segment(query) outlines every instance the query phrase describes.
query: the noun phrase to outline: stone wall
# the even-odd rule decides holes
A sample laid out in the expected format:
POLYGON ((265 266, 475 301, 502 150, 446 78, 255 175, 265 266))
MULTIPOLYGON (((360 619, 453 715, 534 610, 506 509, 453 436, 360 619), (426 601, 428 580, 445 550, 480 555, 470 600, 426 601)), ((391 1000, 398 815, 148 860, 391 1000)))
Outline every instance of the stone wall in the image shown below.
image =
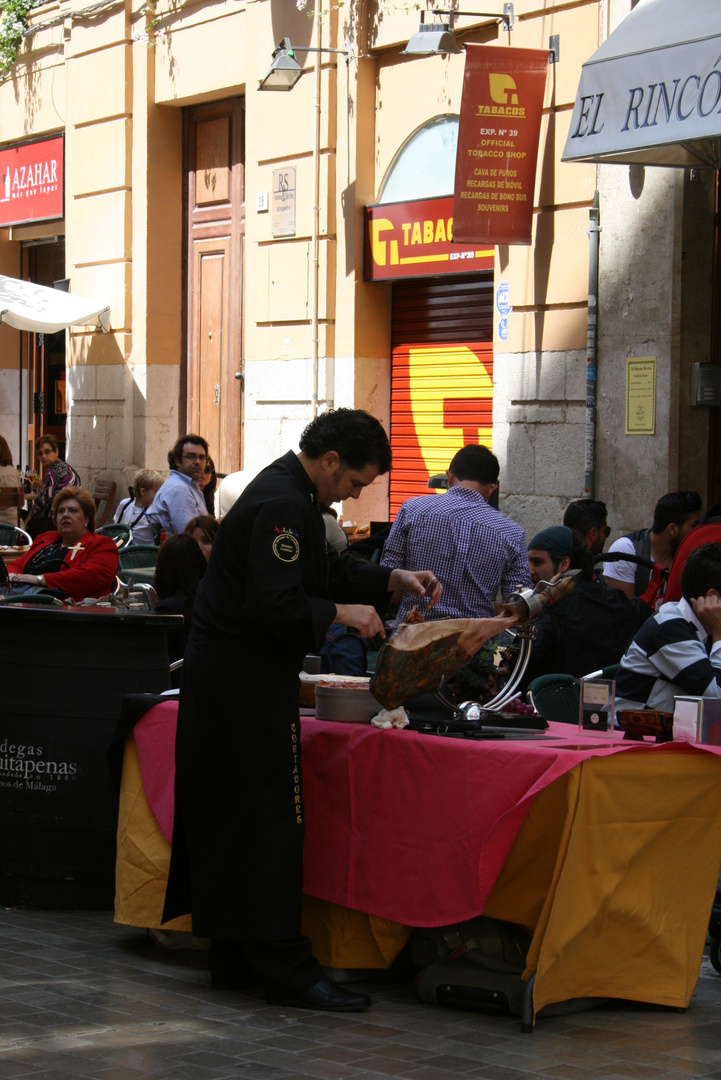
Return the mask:
POLYGON ((528 538, 541 529, 560 522, 567 503, 582 496, 584 480, 585 384, 586 355, 578 351, 510 354, 494 354, 494 450, 501 464, 499 508, 523 526, 528 538))

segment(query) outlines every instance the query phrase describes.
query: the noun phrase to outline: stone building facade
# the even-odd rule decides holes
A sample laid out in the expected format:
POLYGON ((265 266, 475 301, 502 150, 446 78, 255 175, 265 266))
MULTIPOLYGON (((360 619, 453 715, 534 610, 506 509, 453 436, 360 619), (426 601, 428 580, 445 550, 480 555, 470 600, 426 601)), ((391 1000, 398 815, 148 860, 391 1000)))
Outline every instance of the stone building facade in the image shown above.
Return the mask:
MULTIPOLYGON (((0 92, 0 148, 55 133, 65 136, 65 208, 62 220, 0 228, 0 274, 29 276, 34 248, 61 244, 71 291, 110 303, 112 332, 73 327, 65 337, 67 456, 83 477, 113 476, 122 492, 137 467, 165 468, 167 450, 180 430, 202 428, 220 471, 256 470, 294 445, 314 409, 347 405, 366 408, 393 427, 393 338, 399 295, 397 285, 364 279, 364 208, 379 203, 389 171, 410 139, 431 122, 459 114, 464 55, 405 56, 401 51, 418 27, 419 12, 358 0, 316 18, 287 0, 225 0, 181 5, 172 0, 136 7, 124 0, 89 6, 81 0, 53 0, 33 11, 30 34, 0 92), (280 39, 290 38, 305 74, 289 94, 258 92, 280 39), (294 230, 283 234, 272 211, 279 173, 294 185, 294 230), (350 54, 305 52, 316 46, 350 54)), ((501 507, 530 532, 558 521, 567 502, 584 494, 589 209, 596 189, 600 192, 601 254, 595 496, 608 502, 613 531, 647 524, 657 495, 680 487, 709 491, 709 411, 691 408, 688 397, 690 363, 711 357, 715 175, 560 162, 582 63, 631 7, 631 0, 516 0, 511 35, 494 20, 458 16, 455 31, 460 42, 545 49, 551 35, 560 35, 560 61, 549 68, 539 150, 532 245, 496 247, 488 289, 507 282, 511 311, 501 340, 497 311, 487 331, 494 369, 491 439, 502 464, 501 507), (625 358, 636 355, 658 357, 657 426, 654 436, 624 435, 625 358)), ((0 331, 0 427, 24 464, 32 450, 28 389, 30 337, 1 326, 0 331)), ((389 478, 381 478, 348 510, 355 520, 385 519, 389 508, 389 478)), ((450 434, 462 443, 467 426, 450 434)))

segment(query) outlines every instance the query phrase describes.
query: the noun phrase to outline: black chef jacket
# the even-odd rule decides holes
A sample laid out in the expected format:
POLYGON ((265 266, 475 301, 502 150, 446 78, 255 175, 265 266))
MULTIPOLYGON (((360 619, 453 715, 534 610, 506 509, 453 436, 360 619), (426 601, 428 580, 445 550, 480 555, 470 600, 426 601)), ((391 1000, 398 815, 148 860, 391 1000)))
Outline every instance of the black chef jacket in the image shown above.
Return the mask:
POLYGON ((191 635, 184 659, 176 748, 176 816, 164 919, 192 912, 194 933, 207 937, 244 941, 286 940, 300 934, 302 887, 303 818, 298 707, 299 674, 305 654, 319 650, 336 613, 335 602, 385 605, 390 570, 346 557, 327 560, 324 523, 315 499, 315 488, 295 453, 290 452, 265 469, 246 489, 221 524, 196 601, 191 635))

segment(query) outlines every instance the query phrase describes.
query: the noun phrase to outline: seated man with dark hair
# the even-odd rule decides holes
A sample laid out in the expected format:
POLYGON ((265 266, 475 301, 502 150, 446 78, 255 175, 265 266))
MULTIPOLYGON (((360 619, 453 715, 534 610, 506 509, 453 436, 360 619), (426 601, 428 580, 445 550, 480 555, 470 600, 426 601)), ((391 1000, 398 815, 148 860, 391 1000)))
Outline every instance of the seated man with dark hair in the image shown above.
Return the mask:
POLYGON ((674 696, 683 695, 721 697, 721 544, 709 543, 695 549, 689 556, 681 576, 682 599, 677 602, 669 602, 640 629, 622 660, 617 676, 616 705, 619 709, 645 708, 669 712, 674 712, 674 696))
MULTIPOLYGON (((675 553, 684 537, 700 523, 701 499, 697 491, 669 492, 659 499, 654 510, 654 519, 651 528, 639 530, 615 541, 609 549, 609 553, 620 552, 641 557, 665 568, 670 567, 675 553)), ((643 596, 651 579, 651 568, 623 560, 605 564, 604 575, 608 586, 622 590, 628 596, 643 596)))
MULTIPOLYGON (((433 611, 422 612, 429 619, 484 617, 495 615, 494 603, 499 592, 504 598, 518 586, 530 584, 524 532, 520 526, 489 505, 488 501, 498 486, 499 461, 484 445, 468 444, 455 454, 448 468, 448 490, 441 495, 431 494, 408 499, 401 505, 383 549, 381 565, 411 571, 431 564, 446 590, 433 611)), ((414 597, 406 594, 400 603, 397 622, 403 622, 416 602, 414 597)))
POLYGON ((586 546, 593 556, 600 554, 611 531, 607 523, 607 509, 604 502, 590 499, 580 499, 569 504, 564 514, 563 525, 573 530, 586 546))
POLYGON ((570 569, 580 569, 582 573, 572 592, 544 611, 534 623, 535 631, 529 663, 524 680, 524 688, 539 675, 561 673, 579 677, 618 662, 636 631, 654 612, 643 600, 626 597, 621 591, 609 588, 593 573, 593 557, 586 545, 565 526, 555 526, 536 535, 529 544, 529 561, 534 584, 570 569))

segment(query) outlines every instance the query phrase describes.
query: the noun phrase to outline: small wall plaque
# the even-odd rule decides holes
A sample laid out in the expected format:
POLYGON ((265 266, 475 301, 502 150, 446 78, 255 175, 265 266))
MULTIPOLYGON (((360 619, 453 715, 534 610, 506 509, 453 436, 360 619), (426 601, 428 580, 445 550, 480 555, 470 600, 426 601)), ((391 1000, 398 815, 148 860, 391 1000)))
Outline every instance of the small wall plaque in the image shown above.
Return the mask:
POLYGON ((296 231, 296 167, 286 167, 273 170, 272 209, 271 217, 272 223, 272 233, 274 237, 294 236, 296 231))
POLYGON ((656 357, 628 357, 626 361, 626 414, 625 435, 655 435, 656 371, 656 357))

